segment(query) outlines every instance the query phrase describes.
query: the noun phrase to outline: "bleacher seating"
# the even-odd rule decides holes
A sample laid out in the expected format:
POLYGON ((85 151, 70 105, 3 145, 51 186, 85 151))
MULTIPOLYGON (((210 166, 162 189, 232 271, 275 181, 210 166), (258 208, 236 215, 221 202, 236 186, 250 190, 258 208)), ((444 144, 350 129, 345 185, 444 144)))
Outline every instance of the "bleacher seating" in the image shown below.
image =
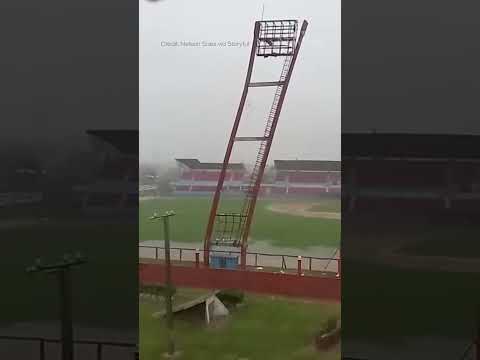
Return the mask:
POLYGON ((220 174, 220 172, 199 171, 198 171, 194 171, 196 172, 193 172, 193 177, 195 181, 218 181, 220 174))
POLYGON ((180 175, 180 179, 185 180, 192 180, 193 176, 193 173, 191 172, 184 172, 180 175))
MULTIPOLYGON (((340 179, 339 162, 333 161, 298 161, 279 161, 281 168, 277 166, 277 161, 275 161, 275 174, 273 178, 273 183, 262 184, 259 191, 260 195, 270 194, 275 195, 283 195, 287 194, 298 195, 316 195, 329 192, 331 185, 337 186, 332 192, 339 192, 340 179)), ((177 181, 172 184, 174 191, 181 193, 188 192, 214 192, 221 172, 222 163, 202 163, 196 159, 177 159, 181 171, 177 181)), ((225 178, 224 191, 234 192, 247 191, 249 184, 250 177, 243 164, 231 164, 225 178)))
POLYGON ((332 192, 337 193, 340 191, 339 186, 341 181, 340 168, 339 162, 333 161, 323 161, 285 160, 275 160, 275 180, 276 187, 272 189, 272 194, 305 195, 317 195, 329 192, 332 185, 338 186, 332 192))
POLYGON ((329 182, 330 178, 329 174, 328 173, 304 172, 297 172, 289 175, 289 182, 292 183, 315 183, 324 184, 329 182))
MULTIPOLYGON (((214 192, 221 173, 222 164, 218 163, 203 163, 196 159, 176 159, 180 169, 180 174, 177 181, 172 184, 173 188, 175 192, 214 192)), ((240 186, 245 177, 246 168, 241 164, 234 164, 229 165, 226 174, 224 184, 224 190, 229 191, 236 192, 240 191, 240 186)))
POLYGON ((243 173, 235 172, 234 171, 232 180, 239 181, 244 179, 245 178, 245 174, 242 172, 243 173))
POLYGON ((445 183, 445 167, 439 164, 412 163, 399 161, 394 163, 374 163, 361 166, 361 172, 357 172, 356 179, 359 186, 367 185, 370 186, 380 186, 383 184, 388 184, 392 186, 398 185, 403 187, 422 188, 443 187, 445 183), (377 170, 382 168, 382 172, 377 170))

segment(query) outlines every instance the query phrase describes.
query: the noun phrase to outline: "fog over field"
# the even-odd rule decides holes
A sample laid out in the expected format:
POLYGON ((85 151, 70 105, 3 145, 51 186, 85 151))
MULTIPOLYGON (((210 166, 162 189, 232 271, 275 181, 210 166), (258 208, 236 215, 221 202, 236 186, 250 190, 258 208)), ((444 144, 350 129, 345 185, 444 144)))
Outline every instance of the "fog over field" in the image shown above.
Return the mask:
MULTIPOLYGON (((340 2, 331 0, 311 1, 275 1, 227 2, 216 0, 197 2, 182 0, 157 2, 140 2, 140 157, 142 162, 167 162, 175 158, 188 158, 195 157, 207 162, 221 162, 223 157, 243 87, 249 58, 254 22, 261 19, 264 4, 264 19, 288 19, 307 20, 309 24, 290 83, 269 159, 319 159, 340 160, 340 2)), ((260 136, 263 131, 275 88, 250 88, 238 136, 260 136)), ((281 71, 282 59, 265 59, 256 57, 252 81, 277 81, 281 71)), ((236 147, 231 160, 249 163, 254 161, 258 144, 246 143, 236 147)))

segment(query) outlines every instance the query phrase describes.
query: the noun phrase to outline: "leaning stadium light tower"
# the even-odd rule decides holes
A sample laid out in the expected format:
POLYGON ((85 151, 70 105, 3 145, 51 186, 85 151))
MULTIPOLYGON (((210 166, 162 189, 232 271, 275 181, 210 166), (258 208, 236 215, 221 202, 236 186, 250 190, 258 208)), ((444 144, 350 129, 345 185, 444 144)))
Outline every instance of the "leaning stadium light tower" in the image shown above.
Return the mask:
POLYGON ((242 269, 246 266, 247 243, 256 203, 268 157, 286 93, 293 70, 308 23, 304 20, 298 35, 298 20, 264 20, 255 22, 253 39, 247 73, 242 95, 228 143, 221 171, 212 203, 204 241, 204 263, 209 266, 210 254, 212 246, 223 248, 240 247, 242 269), (218 208, 221 195, 234 144, 240 141, 251 141, 260 143, 256 159, 245 194, 242 209, 237 213, 219 213, 218 208), (270 111, 267 117, 264 132, 261 136, 243 137, 236 137, 249 89, 257 87, 275 87, 276 89, 270 111), (283 67, 278 81, 260 82, 252 82, 251 77, 256 56, 267 58, 274 57, 284 57, 283 67))

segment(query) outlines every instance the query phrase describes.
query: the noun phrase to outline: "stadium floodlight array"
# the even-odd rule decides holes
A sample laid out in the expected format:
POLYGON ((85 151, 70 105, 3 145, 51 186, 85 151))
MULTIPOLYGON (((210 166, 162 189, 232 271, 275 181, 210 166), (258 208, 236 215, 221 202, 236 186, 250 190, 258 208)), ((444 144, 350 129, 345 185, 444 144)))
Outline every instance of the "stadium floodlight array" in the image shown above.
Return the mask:
POLYGON ((228 143, 221 171, 213 199, 204 240, 204 261, 208 266, 210 259, 210 252, 213 245, 223 247, 240 247, 242 269, 246 266, 246 260, 247 242, 261 182, 285 96, 302 41, 308 25, 308 21, 303 21, 298 35, 298 20, 267 20, 255 22, 254 32, 248 68, 242 95, 228 143), (241 210, 237 213, 218 212, 220 198, 234 144, 239 141, 251 141, 260 143, 254 167, 251 174, 241 210), (271 107, 266 122, 264 133, 260 136, 236 137, 248 93, 250 88, 271 86, 276 88, 271 107), (267 58, 272 57, 284 57, 284 63, 278 80, 265 82, 251 82, 254 63, 256 56, 267 58))

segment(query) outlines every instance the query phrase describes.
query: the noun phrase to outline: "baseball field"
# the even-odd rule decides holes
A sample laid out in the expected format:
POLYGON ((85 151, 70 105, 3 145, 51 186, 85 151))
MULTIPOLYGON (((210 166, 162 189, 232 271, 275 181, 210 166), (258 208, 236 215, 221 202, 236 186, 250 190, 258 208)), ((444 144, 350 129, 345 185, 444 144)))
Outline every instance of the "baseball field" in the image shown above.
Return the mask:
MULTIPOLYGON (((294 359, 312 360, 321 359, 336 359, 340 358, 339 345, 326 352, 318 352, 313 345, 314 335, 321 327, 326 318, 334 315, 338 318, 340 314, 340 304, 315 302, 277 297, 246 294, 245 306, 234 311, 227 322, 219 327, 194 324, 181 320, 176 320, 176 340, 183 354, 182 359, 294 359)), ((283 200, 261 199, 257 203, 249 244, 254 245, 262 244, 262 248, 268 248, 275 252, 301 251, 309 254, 318 248, 338 248, 340 243, 340 199, 296 200, 283 200)), ((160 214, 172 209, 177 215, 171 219, 171 240, 175 242, 188 243, 202 243, 211 205, 211 197, 180 197, 145 199, 140 201, 139 241, 163 240, 163 224, 148 219, 155 212, 160 214)), ((166 338, 164 319, 154 319, 151 314, 158 310, 159 304, 145 302, 141 302, 139 316, 140 326, 141 358, 147 360, 159 358, 166 351, 165 342, 158 340, 166 338)), ((242 199, 230 198, 222 201, 218 212, 237 212, 242 204, 242 199)))
MULTIPOLYGON (((110 325, 127 326, 136 319, 136 314, 127 312, 128 306, 135 300, 128 297, 122 289, 124 282, 135 284, 137 275, 137 258, 132 254, 138 254, 138 249, 130 242, 123 239, 133 239, 133 226, 129 225, 123 226, 120 221, 115 224, 91 224, 77 223, 67 219, 43 221, 36 219, 31 223, 18 223, 13 219, 4 221, 0 231, 4 246, 0 276, 4 283, 9 283, 9 289, 2 295, 0 317, 3 322, 30 320, 49 320, 58 318, 57 285, 52 277, 39 275, 29 276, 24 269, 33 264, 36 258, 41 257, 46 262, 58 260, 64 252, 79 251, 88 257, 88 263, 74 272, 74 292, 81 295, 75 297, 74 311, 76 320, 89 325, 96 326, 110 325), (106 280, 94 282, 99 286, 92 286, 91 277, 106 280), (92 302, 95 303, 95 312, 90 311, 92 302), (126 314, 123 318, 117 316, 118 312, 126 314), (111 298, 115 298, 115 306, 112 306, 111 298)), ((274 246, 291 246, 299 249, 314 245, 338 246, 340 238, 340 221, 335 219, 311 218, 277 212, 268 209, 273 203, 269 201, 259 201, 253 231, 253 241, 258 239, 267 240, 274 246)), ((154 211, 175 210, 177 215, 172 222, 172 239, 189 242, 202 240, 211 198, 169 198, 140 201, 140 240, 163 239, 162 224, 147 219, 154 211)), ((341 203, 329 200, 322 202, 322 210, 336 212, 341 203)), ((232 205, 238 205, 239 200, 229 200, 232 205)))
MULTIPOLYGON (((261 242, 266 242, 273 247, 282 248, 305 249, 318 246, 333 248, 338 247, 340 242, 340 199, 296 200, 268 200, 264 199, 257 202, 251 233, 250 243, 261 242)), ((202 242, 211 206, 211 197, 174 197, 140 200, 140 241, 153 240, 163 240, 163 231, 160 223, 148 219, 154 212, 162 213, 168 210, 174 210, 176 215, 172 220, 171 240, 182 242, 202 242)), ((219 211, 238 211, 242 204, 241 199, 230 198, 222 201, 219 211)))

